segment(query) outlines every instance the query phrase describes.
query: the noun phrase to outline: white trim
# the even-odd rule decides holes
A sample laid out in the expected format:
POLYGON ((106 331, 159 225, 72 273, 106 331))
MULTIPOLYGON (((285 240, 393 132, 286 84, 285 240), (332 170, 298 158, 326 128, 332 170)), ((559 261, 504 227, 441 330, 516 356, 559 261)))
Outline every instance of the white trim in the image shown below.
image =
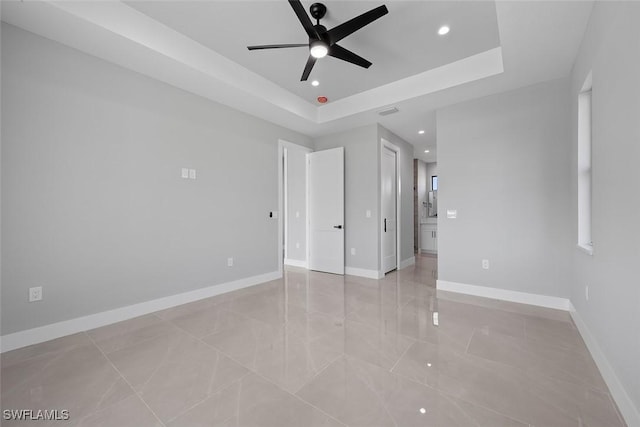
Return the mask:
MULTIPOLYGON (((383 223, 382 214, 383 210, 382 189, 382 181, 384 177, 382 175, 382 163, 383 153, 385 148, 395 153, 396 163, 396 181, 397 186, 396 191, 396 269, 401 269, 401 227, 401 207, 402 203, 401 184, 401 161, 400 156, 401 152, 399 147, 383 138, 380 138, 379 165, 379 201, 380 223, 378 228, 379 236, 379 246, 380 250, 379 267, 383 270, 384 249, 382 243, 383 223)), ((384 277, 385 272, 382 273, 384 277)))
POLYGON ((309 208, 310 190, 309 181, 310 163, 309 152, 305 156, 305 219, 304 217, 306 231, 305 236, 305 248, 306 268, 309 269, 310 259, 310 215, 309 208))
POLYGON ((565 298, 535 294, 489 287, 452 282, 441 280, 437 280, 437 289, 447 291, 478 296, 543 307, 557 309, 567 311, 571 308, 569 299, 565 298))
POLYGON ((579 243, 576 246, 578 249, 589 255, 593 256, 593 246, 591 245, 579 243))
POLYGON ((0 338, 1 344, 1 352, 4 352, 47 341, 64 336, 111 324, 172 307, 233 291, 256 285, 283 277, 281 272, 276 271, 258 275, 182 293, 97 313, 5 335, 0 338))
POLYGON ((304 260, 298 260, 285 258, 284 261, 284 265, 303 268, 307 269, 308 267, 308 262, 304 260))
POLYGON ((345 274, 348 275, 356 276, 374 279, 379 279, 385 276, 381 271, 364 269, 349 267, 345 266, 345 274))
POLYGON ((415 256, 413 256, 411 257, 406 259, 400 262, 400 266, 399 269, 403 269, 410 266, 415 265, 415 256))
POLYGON ((282 208, 280 211, 280 217, 282 218, 283 230, 283 258, 286 260, 288 257, 288 220, 287 216, 289 210, 288 207, 289 200, 288 193, 288 147, 283 146, 283 162, 282 167, 283 171, 283 203, 282 208))
POLYGON ((420 248, 419 253, 424 254, 436 254, 438 253, 437 250, 433 250, 421 249, 420 248))
POLYGON ((606 357, 598 343, 575 308, 570 302, 570 314, 587 347, 603 378, 609 389, 610 393, 627 425, 630 426, 640 426, 640 411, 636 407, 606 357))

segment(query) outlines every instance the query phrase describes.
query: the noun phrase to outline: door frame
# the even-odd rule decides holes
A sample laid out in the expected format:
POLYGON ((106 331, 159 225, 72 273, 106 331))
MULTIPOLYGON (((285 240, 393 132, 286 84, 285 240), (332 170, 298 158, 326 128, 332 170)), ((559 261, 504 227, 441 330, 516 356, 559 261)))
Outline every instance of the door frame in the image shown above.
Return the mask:
POLYGON ((380 175, 378 192, 379 200, 379 225, 378 229, 379 235, 379 276, 384 277, 386 273, 384 272, 383 261, 384 255, 383 253, 384 249, 382 244, 383 222, 382 214, 383 210, 382 189, 383 182, 382 169, 382 161, 384 150, 388 149, 395 152, 396 156, 396 241, 396 270, 400 270, 401 266, 401 229, 402 225, 401 216, 401 202, 402 198, 401 189, 401 183, 400 148, 383 138, 380 139, 379 162, 379 167, 380 175))
MULTIPOLYGON (((278 167, 278 241, 277 249, 278 257, 278 272, 282 277, 284 263, 285 239, 287 235, 287 225, 284 219, 286 219, 285 211, 286 205, 286 199, 284 191, 287 183, 286 176, 285 149, 291 149, 300 150, 308 154, 314 150, 311 148, 280 139, 278 141, 278 159, 277 163, 278 167)), ((308 162, 305 162, 305 178, 306 182, 305 191, 305 214, 304 221, 306 232, 306 247, 304 264, 308 266, 308 241, 309 237, 308 222, 308 162)))

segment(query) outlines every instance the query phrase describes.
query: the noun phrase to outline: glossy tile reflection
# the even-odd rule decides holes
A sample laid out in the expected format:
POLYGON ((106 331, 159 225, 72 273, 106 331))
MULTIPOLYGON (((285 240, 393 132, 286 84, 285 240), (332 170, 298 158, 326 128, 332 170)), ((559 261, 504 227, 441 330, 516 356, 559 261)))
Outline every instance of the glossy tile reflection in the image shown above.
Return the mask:
POLYGON ((71 418, 66 424, 3 421, 3 425, 135 426, 279 426, 458 426, 619 427, 624 426, 607 388, 569 316, 565 312, 435 291, 436 258, 432 256, 418 256, 416 265, 387 275, 379 280, 326 274, 288 267, 282 279, 162 311, 101 328, 2 354, 2 409, 69 409, 71 418))

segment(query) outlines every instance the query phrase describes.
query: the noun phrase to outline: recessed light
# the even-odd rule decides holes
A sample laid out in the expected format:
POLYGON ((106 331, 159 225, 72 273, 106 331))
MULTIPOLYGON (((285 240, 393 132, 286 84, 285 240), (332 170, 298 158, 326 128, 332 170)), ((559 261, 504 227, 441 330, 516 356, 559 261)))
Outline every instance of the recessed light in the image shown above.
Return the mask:
POLYGON ((319 86, 319 81, 317 80, 315 80, 311 82, 311 85, 315 87, 319 86))
POLYGON ((424 408, 420 408, 419 412, 422 414, 425 414, 426 413, 426 409, 424 408))
POLYGON ((419 130, 418 132, 419 134, 423 134, 426 132, 423 130, 419 130))
POLYGON ((424 150, 425 153, 429 153, 431 151, 427 150, 424 150))
POLYGON ((447 35, 445 34, 449 33, 450 29, 448 26, 444 25, 439 28, 438 33, 440 35, 447 35))

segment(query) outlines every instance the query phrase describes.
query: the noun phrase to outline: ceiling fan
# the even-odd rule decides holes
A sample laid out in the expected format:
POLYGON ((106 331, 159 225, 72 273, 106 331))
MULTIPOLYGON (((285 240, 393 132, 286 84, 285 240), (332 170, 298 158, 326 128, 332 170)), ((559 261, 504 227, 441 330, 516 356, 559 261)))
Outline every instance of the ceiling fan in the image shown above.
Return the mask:
POLYGON ((249 50, 275 49, 284 48, 308 47, 310 53, 300 81, 307 80, 317 59, 324 57, 328 55, 354 64, 367 69, 373 64, 367 60, 337 44, 341 40, 351 34, 388 13, 386 6, 380 6, 362 14, 329 30, 318 22, 325 16, 327 9, 323 3, 315 3, 311 5, 310 10, 311 16, 317 21, 315 26, 301 4, 300 0, 288 0, 309 38, 309 42, 304 44, 280 44, 248 46, 249 50))

